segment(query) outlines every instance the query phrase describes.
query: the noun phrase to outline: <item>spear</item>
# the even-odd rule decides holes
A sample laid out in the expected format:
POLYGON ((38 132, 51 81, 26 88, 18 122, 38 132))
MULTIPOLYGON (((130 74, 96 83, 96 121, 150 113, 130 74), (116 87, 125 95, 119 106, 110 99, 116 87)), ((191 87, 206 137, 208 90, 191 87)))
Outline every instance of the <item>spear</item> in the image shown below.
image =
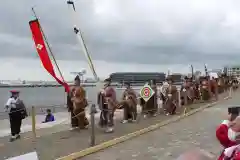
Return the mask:
POLYGON ((92 60, 91 55, 90 57, 89 51, 87 47, 84 39, 83 34, 80 28, 80 25, 78 25, 76 17, 77 17, 76 14, 76 8, 74 2, 70 0, 67 1, 67 2, 69 10, 71 11, 71 14, 73 19, 74 27, 73 25, 73 30, 76 35, 79 42, 86 58, 89 66, 96 81, 99 81, 99 77, 98 77, 94 66, 92 60))

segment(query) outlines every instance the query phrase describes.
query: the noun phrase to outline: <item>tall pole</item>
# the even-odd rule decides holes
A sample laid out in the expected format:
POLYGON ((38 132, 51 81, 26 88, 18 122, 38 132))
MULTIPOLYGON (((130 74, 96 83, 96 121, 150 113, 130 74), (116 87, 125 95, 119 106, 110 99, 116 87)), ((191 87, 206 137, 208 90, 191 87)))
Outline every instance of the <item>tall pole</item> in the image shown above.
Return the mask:
POLYGON ((77 25, 76 14, 76 10, 74 2, 70 0, 68 0, 67 3, 70 9, 70 7, 72 7, 71 11, 72 17, 74 21, 75 24, 74 25, 73 30, 76 35, 78 40, 80 43, 82 48, 81 49, 83 50, 84 54, 85 55, 88 62, 90 68, 92 72, 95 79, 95 80, 99 81, 99 77, 98 77, 92 61, 92 59, 89 53, 89 51, 87 47, 84 39, 83 34, 81 30, 79 25, 77 25))
POLYGON ((204 64, 205 72, 206 76, 208 76, 208 71, 207 66, 208 65, 204 64))
POLYGON ((192 79, 195 80, 194 70, 193 65, 191 65, 191 69, 192 79))
POLYGON ((56 60, 55 56, 54 55, 48 42, 47 38, 44 33, 43 28, 41 27, 39 19, 33 7, 32 6, 32 11, 35 17, 39 22, 39 27, 41 31, 44 38, 46 44, 52 57, 54 62, 61 77, 63 82, 65 83, 65 81, 63 77, 62 72, 61 72, 56 60))

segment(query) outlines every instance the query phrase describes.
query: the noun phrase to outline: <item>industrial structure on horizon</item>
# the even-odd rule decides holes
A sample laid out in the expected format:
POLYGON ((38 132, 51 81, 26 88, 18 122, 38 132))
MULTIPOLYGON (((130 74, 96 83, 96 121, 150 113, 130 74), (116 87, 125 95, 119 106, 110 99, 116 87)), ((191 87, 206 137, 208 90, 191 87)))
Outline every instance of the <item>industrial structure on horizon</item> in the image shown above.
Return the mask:
POLYGON ((240 66, 236 65, 232 65, 234 66, 228 66, 224 67, 223 72, 227 74, 229 76, 234 76, 238 78, 240 78, 240 66))

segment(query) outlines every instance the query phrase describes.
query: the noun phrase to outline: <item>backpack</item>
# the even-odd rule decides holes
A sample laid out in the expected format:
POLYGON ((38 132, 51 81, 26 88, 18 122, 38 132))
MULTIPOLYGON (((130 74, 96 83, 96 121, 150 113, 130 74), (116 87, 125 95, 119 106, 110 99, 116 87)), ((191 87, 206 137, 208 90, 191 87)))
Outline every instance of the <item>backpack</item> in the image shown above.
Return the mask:
POLYGON ((16 102, 16 107, 19 111, 20 110, 21 115, 21 119, 25 119, 28 115, 26 109, 26 108, 22 100, 18 99, 16 102))

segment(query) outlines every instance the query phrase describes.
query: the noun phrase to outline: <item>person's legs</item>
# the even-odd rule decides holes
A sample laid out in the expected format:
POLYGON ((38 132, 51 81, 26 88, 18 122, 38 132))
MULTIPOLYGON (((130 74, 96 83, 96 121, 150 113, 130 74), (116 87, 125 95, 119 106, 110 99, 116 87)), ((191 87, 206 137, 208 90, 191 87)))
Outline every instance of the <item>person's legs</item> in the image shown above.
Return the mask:
POLYGON ((74 115, 73 111, 69 112, 71 113, 71 124, 72 128, 78 127, 78 120, 76 116, 75 118, 75 113, 74 115))
POLYGON ((11 142, 15 140, 17 135, 18 130, 18 126, 17 122, 16 115, 13 110, 9 111, 14 113, 10 113, 9 115, 10 121, 11 135, 10 142, 11 140, 11 142))
POLYGON ((75 111, 75 115, 77 115, 78 125, 79 128, 81 129, 85 129, 88 124, 89 124, 87 119, 85 115, 85 110, 81 108, 79 108, 79 109, 75 111))
POLYGON ((123 118, 122 124, 123 123, 127 123, 129 118, 129 107, 127 103, 125 103, 124 102, 123 107, 124 112, 122 113, 124 113, 123 118))
POLYGON ((108 105, 105 103, 103 106, 103 112, 102 110, 103 114, 103 123, 104 127, 106 127, 108 123, 108 105))
POLYGON ((89 124, 89 122, 85 114, 84 115, 84 124, 85 128, 87 128, 89 124))
POLYGON ((20 115, 18 115, 16 122, 16 139, 19 139, 20 138, 20 134, 21 130, 22 119, 20 115))
POLYGON ((15 127, 16 129, 15 125, 16 127, 15 123, 14 118, 10 113, 9 117, 10 119, 10 123, 11 133, 12 137, 14 137, 16 133, 15 132, 15 127))
POLYGON ((107 112, 107 111, 103 109, 101 112, 100 117, 100 119, 99 124, 101 128, 102 126, 102 128, 107 126, 108 121, 107 112))
POLYGON ((108 114, 108 123, 106 132, 109 133, 113 132, 114 130, 114 114, 112 110, 110 111, 109 109, 108 114))
POLYGON ((137 119, 137 105, 135 105, 131 107, 131 116, 133 121, 136 121, 137 119))

